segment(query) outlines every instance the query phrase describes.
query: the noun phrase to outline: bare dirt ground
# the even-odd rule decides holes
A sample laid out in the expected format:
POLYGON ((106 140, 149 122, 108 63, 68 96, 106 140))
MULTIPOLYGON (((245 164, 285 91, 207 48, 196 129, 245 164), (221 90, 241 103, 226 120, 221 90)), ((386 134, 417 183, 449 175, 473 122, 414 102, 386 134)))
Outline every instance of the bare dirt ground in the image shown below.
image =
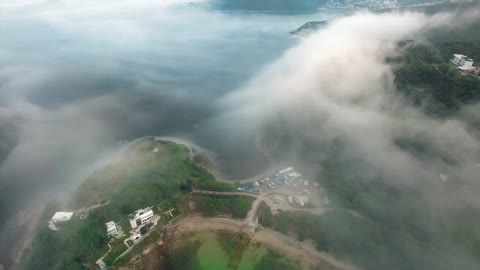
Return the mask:
POLYGON ((307 241, 301 242, 292 237, 280 233, 269 229, 263 228, 253 236, 252 240, 265 244, 291 257, 303 262, 308 262, 309 265, 317 266, 317 269, 328 270, 332 269, 354 270, 358 270, 357 268, 350 264, 340 261, 328 254, 322 252, 318 252, 311 241, 307 241))
POLYGON ((186 218, 176 225, 176 230, 177 234, 180 234, 188 232, 197 232, 211 230, 240 231, 244 223, 242 220, 238 220, 227 218, 215 217, 211 218, 207 218, 200 216, 191 216, 186 218))
MULTIPOLYGON (((339 261, 330 255, 317 251, 311 242, 301 242, 292 237, 267 229, 263 228, 254 233, 250 231, 249 233, 253 234, 252 241, 254 241, 265 244, 281 253, 305 263, 318 269, 327 270, 341 269, 346 270, 358 270, 357 268, 347 263, 339 261)), ((207 218, 199 216, 192 216, 185 219, 176 226, 176 233, 179 234, 189 232, 195 232, 213 230, 222 230, 238 232, 244 228, 244 222, 226 218, 207 218)))
POLYGON ((136 255, 127 266, 118 268, 120 270, 162 270, 164 258, 168 248, 175 240, 177 236, 185 233, 209 231, 219 231, 242 232, 248 233, 252 237, 251 241, 264 244, 276 251, 302 263, 304 268, 309 268, 319 270, 357 270, 359 269, 347 263, 340 261, 328 254, 317 251, 311 241, 307 241, 301 242, 290 236, 285 235, 269 229, 262 228, 255 231, 250 226, 245 226, 243 221, 229 218, 216 217, 210 218, 195 215, 187 217, 167 228, 163 235, 162 239, 144 248, 142 254, 136 255))
POLYGON ((142 253, 135 255, 131 260, 128 265, 121 267, 115 269, 119 270, 161 270, 165 268, 165 257, 168 252, 169 244, 174 242, 175 236, 175 232, 167 227, 167 228, 162 235, 161 239, 144 247, 142 253))

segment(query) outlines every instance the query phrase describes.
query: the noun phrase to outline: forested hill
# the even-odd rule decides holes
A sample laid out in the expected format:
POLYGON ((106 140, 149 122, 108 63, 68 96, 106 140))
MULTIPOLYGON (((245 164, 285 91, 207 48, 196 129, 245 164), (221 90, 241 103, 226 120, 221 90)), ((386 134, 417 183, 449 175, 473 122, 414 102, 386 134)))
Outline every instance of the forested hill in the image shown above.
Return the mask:
POLYGON ((417 106, 422 106, 426 112, 435 115, 449 115, 458 111, 463 105, 472 104, 480 101, 480 78, 475 76, 468 76, 462 75, 460 71, 451 65, 450 60, 455 52, 467 55, 475 60, 480 61, 480 41, 473 42, 455 42, 439 43, 432 45, 415 45, 411 42, 404 42, 399 45, 405 50, 400 58, 393 60, 399 63, 400 67, 395 72, 395 83, 399 92, 405 96, 412 103, 417 106))
POLYGON ((137 143, 129 149, 123 158, 95 172, 84 181, 73 195, 68 210, 84 209, 94 205, 103 205, 90 211, 87 216, 82 218, 81 211, 77 210, 72 220, 62 225, 58 231, 51 231, 46 225, 51 216, 56 212, 65 209, 54 203, 50 204, 43 215, 32 244, 24 253, 17 269, 22 270, 36 270, 40 269, 57 270, 96 269, 95 261, 109 249, 106 243, 110 243, 114 250, 105 259, 106 265, 112 265, 114 259, 124 251, 126 247, 123 242, 129 235, 114 241, 110 241, 105 232, 105 222, 113 221, 126 232, 129 228, 128 215, 136 210, 151 206, 153 211, 157 212, 161 209, 183 209, 184 199, 183 195, 193 188, 217 190, 223 190, 234 189, 230 185, 216 182, 215 178, 203 168, 189 161, 188 149, 184 146, 169 142, 156 140, 149 138, 137 143))

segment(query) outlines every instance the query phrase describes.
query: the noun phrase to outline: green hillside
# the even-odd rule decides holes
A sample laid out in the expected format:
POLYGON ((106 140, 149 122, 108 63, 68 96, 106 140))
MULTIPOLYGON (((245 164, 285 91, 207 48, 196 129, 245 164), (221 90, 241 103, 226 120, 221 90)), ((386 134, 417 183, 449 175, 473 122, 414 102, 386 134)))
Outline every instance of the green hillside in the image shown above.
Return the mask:
MULTIPOLYGON (((77 215, 70 221, 61 226, 59 231, 54 232, 47 228, 46 224, 55 211, 60 210, 57 205, 51 204, 45 212, 36 236, 31 246, 27 251, 23 258, 19 269, 27 270, 46 269, 94 269, 96 260, 108 250, 107 245, 109 239, 106 235, 105 223, 112 220, 121 226, 127 232, 129 228, 127 215, 138 209, 153 206, 153 210, 162 209, 173 207, 183 209, 183 193, 193 188, 232 189, 230 185, 217 183, 212 175, 202 168, 188 161, 189 150, 184 146, 169 142, 145 139, 129 149, 124 158, 96 172, 80 185, 69 203, 71 209, 77 209, 102 203, 109 203, 91 211, 85 219, 80 219, 77 215)), ((123 243, 119 243, 118 248, 124 247, 123 243)), ((122 250, 117 251, 119 255, 122 250)))

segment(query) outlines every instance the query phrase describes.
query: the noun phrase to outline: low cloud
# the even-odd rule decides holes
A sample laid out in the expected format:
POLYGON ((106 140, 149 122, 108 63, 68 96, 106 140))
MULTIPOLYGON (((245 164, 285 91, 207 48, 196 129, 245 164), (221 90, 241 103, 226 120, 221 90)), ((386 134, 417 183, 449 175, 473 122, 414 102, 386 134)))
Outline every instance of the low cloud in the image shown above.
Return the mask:
MULTIPOLYGON (((306 38, 297 46, 289 50, 279 59, 262 71, 243 87, 227 96, 221 103, 226 112, 221 116, 222 121, 232 123, 229 128, 243 134, 255 134, 262 139, 263 144, 277 156, 283 157, 288 156, 300 163, 305 162, 300 151, 304 149, 306 142, 316 145, 328 145, 340 138, 347 143, 350 156, 366 161, 369 166, 364 169, 373 171, 395 184, 421 186, 425 183, 439 182, 439 173, 447 173, 455 176, 473 186, 471 196, 465 196, 465 190, 448 194, 467 204, 473 203, 472 198, 478 188, 478 172, 474 166, 479 157, 480 144, 477 136, 462 119, 435 119, 404 102, 396 92, 392 67, 385 60, 400 54, 396 42, 409 39, 425 42, 422 37, 426 32, 440 28, 454 29, 478 17, 467 15, 463 21, 456 21, 455 13, 443 13, 432 16, 409 12, 376 14, 364 12, 333 20, 327 27, 306 38), (420 138, 436 150, 457 161, 454 166, 440 159, 421 160, 398 145, 398 139, 420 138), (273 122, 278 132, 268 131, 273 122), (283 143, 286 135, 289 139, 288 143, 283 143)), ((426 196, 432 196, 432 201, 440 195, 426 192, 426 196)), ((323 157, 320 152, 313 164, 323 157)))
MULTIPOLYGON (((251 168, 256 154, 249 149, 255 148, 238 141, 233 145, 217 142, 230 137, 217 130, 210 130, 209 121, 216 113, 214 105, 220 97, 237 87, 256 72, 261 66, 275 58, 296 41, 288 35, 288 31, 310 19, 313 15, 292 16, 232 15, 210 10, 204 1, 173 1, 131 0, 81 1, 71 0, 49 1, 6 1, 0 3, 0 149, 0 190, 3 195, 0 201, 0 212, 4 218, 0 223, 0 264, 10 265, 23 230, 17 219, 23 217, 21 210, 67 194, 76 187, 95 166, 111 156, 112 151, 119 148, 118 142, 150 135, 177 136, 194 141, 214 150, 236 167, 251 168), (246 153, 253 158, 239 160, 236 156, 246 153)), ((325 13, 315 15, 326 18, 334 15, 325 13)))
MULTIPOLYGON (((393 183, 415 186, 422 181, 437 181, 440 172, 456 175, 474 188, 477 171, 474 167, 480 149, 478 137, 469 127, 480 122, 477 106, 465 108, 458 119, 441 120, 432 118, 405 103, 395 93, 393 68, 385 62, 386 58, 398 55, 396 41, 412 38, 422 43, 424 34, 437 28, 455 28, 478 14, 457 17, 453 12, 430 16, 418 13, 395 13, 375 14, 364 12, 333 20, 326 28, 303 40, 291 38, 287 33, 309 20, 331 18, 334 14, 326 12, 303 15, 224 14, 200 6, 206 1, 196 1, 199 7, 183 1, 145 1, 30 1, 21 7, 5 2, 0 13, 1 34, 0 39, 0 155, 3 159, 0 169, 0 190, 9 195, 2 198, 0 210, 10 218, 35 199, 52 198, 74 188, 85 174, 114 150, 118 141, 150 135, 181 136, 217 152, 230 172, 256 172, 263 167, 265 158, 258 148, 271 156, 312 166, 312 172, 324 156, 320 151, 305 157, 303 150, 310 145, 329 145, 339 138, 347 142, 350 156, 366 160, 369 170, 383 175, 393 183), (418 136, 459 161, 454 165, 447 164, 442 160, 421 160, 400 148, 395 140, 418 136)), ((0 223, 1 263, 11 260, 12 229, 16 224, 10 220, 0 223)), ((452 202, 474 203, 474 190, 461 189, 452 202)), ((424 194, 436 202, 439 195, 431 192, 424 194)))

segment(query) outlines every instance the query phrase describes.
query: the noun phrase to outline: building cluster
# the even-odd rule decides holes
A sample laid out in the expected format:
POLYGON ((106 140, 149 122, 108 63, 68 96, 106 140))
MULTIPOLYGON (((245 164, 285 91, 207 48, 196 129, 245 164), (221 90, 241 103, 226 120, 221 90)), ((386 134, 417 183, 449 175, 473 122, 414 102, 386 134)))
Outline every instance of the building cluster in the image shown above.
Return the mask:
POLYGON ((251 183, 246 184, 238 188, 238 190, 243 191, 248 191, 257 192, 261 189, 268 189, 273 190, 281 187, 286 184, 291 184, 302 175, 296 172, 293 167, 288 167, 273 174, 264 178, 255 181, 251 183))
POLYGON ((471 71, 475 70, 475 67, 473 66, 474 60, 462 54, 454 54, 452 59, 451 60, 452 63, 457 66, 457 68, 463 71, 471 71))
MULTIPOLYGON (((131 243, 129 246, 128 242, 129 240, 134 243, 140 239, 142 234, 141 229, 146 225, 150 223, 154 223, 157 219, 154 218, 158 217, 154 213, 150 206, 146 208, 137 210, 128 216, 129 222, 131 229, 129 238, 124 239, 124 244, 129 248, 131 248, 131 243)), ((117 225, 114 221, 106 222, 106 233, 109 237, 118 238, 123 238, 124 234, 121 227, 117 225)), ((103 270, 108 268, 103 260, 108 253, 108 252, 96 261, 98 268, 103 270)), ((173 216, 171 212, 175 209, 167 211, 169 214, 173 216)))
POLYGON ((461 70, 464 75, 471 75, 480 76, 480 67, 476 67, 472 64, 474 64, 474 60, 465 55, 461 54, 454 54, 452 59, 450 61, 460 70, 461 70))
MULTIPOLYGON (((299 207, 305 207, 309 203, 311 196, 310 187, 318 188, 318 183, 310 183, 310 181, 302 178, 302 174, 298 173, 293 167, 288 167, 278 171, 271 175, 244 185, 243 185, 237 189, 241 191, 254 192, 268 192, 283 188, 281 192, 288 193, 288 201, 292 206, 299 207)), ((279 196, 273 196, 272 199, 274 204, 280 204, 282 200, 279 196)))
MULTIPOLYGON (((138 239, 141 235, 140 230, 143 225, 154 222, 156 217, 151 208, 147 206, 147 208, 137 210, 133 213, 128 216, 130 225, 132 229, 131 232, 131 240, 134 241, 138 239)), ((57 231, 59 224, 67 222, 71 220, 75 213, 73 212, 56 212, 49 221, 48 226, 52 231, 57 231)), ((106 233, 109 237, 118 238, 122 237, 124 234, 119 226, 113 221, 108 221, 110 222, 105 223, 106 229, 106 233)), ((173 217, 172 211, 175 209, 168 210, 166 213, 173 217)))
MULTIPOLYGON (((128 216, 130 226, 132 230, 130 232, 131 235, 130 240, 134 241, 141 237, 140 229, 145 225, 154 221, 155 215, 150 207, 145 208, 137 210, 128 216)), ((117 225, 114 221, 106 222, 106 231, 108 236, 118 238, 123 236, 123 232, 119 232, 120 230, 117 225)))

